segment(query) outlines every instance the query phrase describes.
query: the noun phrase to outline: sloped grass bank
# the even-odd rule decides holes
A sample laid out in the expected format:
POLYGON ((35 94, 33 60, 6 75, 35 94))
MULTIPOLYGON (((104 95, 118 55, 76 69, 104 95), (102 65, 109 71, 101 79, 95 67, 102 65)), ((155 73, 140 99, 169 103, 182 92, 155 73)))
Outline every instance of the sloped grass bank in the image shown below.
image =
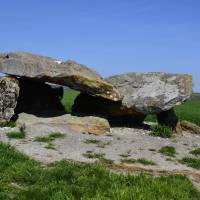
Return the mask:
POLYGON ((0 143, 0 199, 7 200, 15 199, 16 200, 60 200, 71 199, 69 200, 80 199, 87 200, 89 199, 98 200, 102 199, 125 200, 135 199, 140 200, 147 200, 151 199, 158 200, 166 200, 170 199, 187 200, 191 199, 196 200, 200 199, 200 194, 186 177, 180 176, 153 177, 142 174, 137 176, 130 175, 121 175, 112 173, 101 166, 89 164, 76 164, 72 162, 64 161, 58 162, 47 166, 43 166, 39 163, 30 159, 22 154, 16 151, 13 147, 0 143))

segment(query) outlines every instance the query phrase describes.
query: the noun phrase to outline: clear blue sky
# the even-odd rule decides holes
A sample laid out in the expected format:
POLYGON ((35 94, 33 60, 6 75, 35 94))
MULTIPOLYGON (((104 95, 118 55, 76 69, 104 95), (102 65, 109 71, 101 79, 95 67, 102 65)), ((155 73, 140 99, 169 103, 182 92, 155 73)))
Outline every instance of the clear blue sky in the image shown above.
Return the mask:
POLYGON ((195 86, 195 91, 200 92, 200 0, 56 0, 2 0, 0 12, 0 51, 5 52, 18 50, 25 51, 51 56, 60 59, 72 59, 92 67, 96 69, 101 75, 105 76, 133 71, 143 72, 150 71, 160 71, 184 73, 189 73, 193 75, 195 86))

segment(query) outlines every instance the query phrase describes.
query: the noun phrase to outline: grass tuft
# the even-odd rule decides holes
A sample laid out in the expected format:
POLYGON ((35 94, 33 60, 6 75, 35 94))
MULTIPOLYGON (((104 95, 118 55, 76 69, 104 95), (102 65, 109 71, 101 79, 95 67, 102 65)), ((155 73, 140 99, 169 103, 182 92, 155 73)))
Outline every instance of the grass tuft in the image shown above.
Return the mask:
POLYGON ((172 128, 168 127, 169 126, 159 125, 154 125, 152 126, 151 127, 151 131, 150 135, 158 137, 167 138, 169 138, 173 136, 173 132, 172 128))
POLYGON ((200 148, 197 148, 195 149, 191 151, 190 150, 190 154, 192 154, 196 156, 200 155, 200 148))
POLYGON ((57 150, 54 144, 50 143, 48 143, 47 146, 45 146, 46 149, 57 150))
POLYGON ((63 138, 67 135, 57 132, 53 133, 51 133, 47 136, 42 136, 36 137, 34 141, 40 142, 44 142, 48 143, 53 141, 58 138, 63 138))
POLYGON ((103 153, 97 153, 93 151, 85 151, 87 152, 82 155, 85 157, 91 159, 99 159, 104 157, 106 155, 103 153))
POLYGON ((21 126, 19 131, 18 132, 16 131, 6 133, 7 137, 11 139, 21 139, 25 138, 26 134, 25 130, 25 126, 21 126))
POLYGON ((84 142, 84 143, 89 144, 98 144, 102 141, 95 139, 86 139, 84 142))
POLYGON ((11 120, 11 121, 3 123, 0 123, 0 127, 8 127, 12 128, 16 127, 16 122, 11 120))
POLYGON ((144 165, 156 165, 156 163, 152 161, 144 159, 144 158, 137 159, 129 158, 128 158, 121 159, 121 162, 124 163, 131 163, 129 164, 134 163, 140 163, 144 165))
POLYGON ((184 164, 188 166, 189 167, 195 168, 196 169, 200 169, 200 159, 193 158, 189 157, 185 157, 180 160, 178 161, 182 164, 184 164))
POLYGON ((103 156, 104 157, 100 157, 99 160, 99 162, 104 165, 109 166, 113 165, 114 161, 110 159, 108 159, 103 156))
POLYGON ((126 158, 131 156, 130 152, 131 154, 131 150, 127 150, 126 152, 119 155, 121 157, 126 158))
POLYGON ((162 154, 167 156, 174 157, 176 153, 176 151, 174 147, 172 146, 165 146, 161 148, 158 152, 162 154))

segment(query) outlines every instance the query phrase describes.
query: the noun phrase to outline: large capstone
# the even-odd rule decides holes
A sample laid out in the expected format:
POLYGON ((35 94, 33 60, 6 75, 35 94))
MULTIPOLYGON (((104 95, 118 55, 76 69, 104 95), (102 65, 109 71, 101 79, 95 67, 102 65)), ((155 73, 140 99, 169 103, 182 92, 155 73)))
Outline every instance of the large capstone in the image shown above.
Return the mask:
POLYGON ((19 96, 19 88, 17 79, 13 77, 0 77, 0 124, 3 124, 7 122, 12 118, 14 114, 14 110, 17 104, 18 94, 19 96))
POLYGON ((157 114, 172 109, 176 105, 180 104, 186 100, 189 99, 192 92, 192 76, 190 75, 177 74, 161 73, 127 73, 129 74, 118 75, 109 77, 105 79, 108 82, 114 86, 119 92, 122 99, 122 105, 128 109, 132 109, 136 112, 143 114, 148 114, 152 113, 157 114))
POLYGON ((114 101, 119 101, 119 95, 112 85, 103 80, 102 77, 93 70, 90 69, 86 66, 75 62, 70 60, 66 61, 58 61, 52 58, 35 55, 29 53, 19 52, 13 52, 15 53, 0 54, 0 72, 3 73, 21 77, 31 78, 45 82, 49 82, 61 85, 65 85, 77 90, 82 91, 91 95, 100 96, 104 98, 113 100, 114 101))

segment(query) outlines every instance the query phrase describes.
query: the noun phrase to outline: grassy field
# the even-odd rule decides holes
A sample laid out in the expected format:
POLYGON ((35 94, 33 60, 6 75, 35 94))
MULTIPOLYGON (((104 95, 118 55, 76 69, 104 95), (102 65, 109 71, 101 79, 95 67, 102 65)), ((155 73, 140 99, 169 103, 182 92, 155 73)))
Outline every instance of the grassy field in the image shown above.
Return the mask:
MULTIPOLYGON (((175 110, 180 120, 187 120, 189 121, 197 124, 200 125, 200 100, 188 100, 188 101, 182 104, 183 105, 176 106, 175 110)), ((65 90, 63 100, 62 98, 62 102, 67 112, 71 112, 71 108, 75 99, 79 93, 79 92, 69 89, 70 90, 65 90)), ((156 121, 156 117, 153 115, 149 115, 148 117, 147 115, 146 121, 156 121)))
POLYGON ((105 169, 101 166, 92 164, 76 164, 66 161, 57 162, 48 166, 43 166, 35 161, 31 160, 22 154, 16 151, 13 147, 0 143, 0 199, 3 200, 70 200, 80 199, 85 200, 129 200, 133 199, 140 200, 190 200, 200 200, 200 194, 186 177, 178 176, 154 177, 142 174, 137 176, 133 176, 129 174, 123 175, 115 174, 105 169))

